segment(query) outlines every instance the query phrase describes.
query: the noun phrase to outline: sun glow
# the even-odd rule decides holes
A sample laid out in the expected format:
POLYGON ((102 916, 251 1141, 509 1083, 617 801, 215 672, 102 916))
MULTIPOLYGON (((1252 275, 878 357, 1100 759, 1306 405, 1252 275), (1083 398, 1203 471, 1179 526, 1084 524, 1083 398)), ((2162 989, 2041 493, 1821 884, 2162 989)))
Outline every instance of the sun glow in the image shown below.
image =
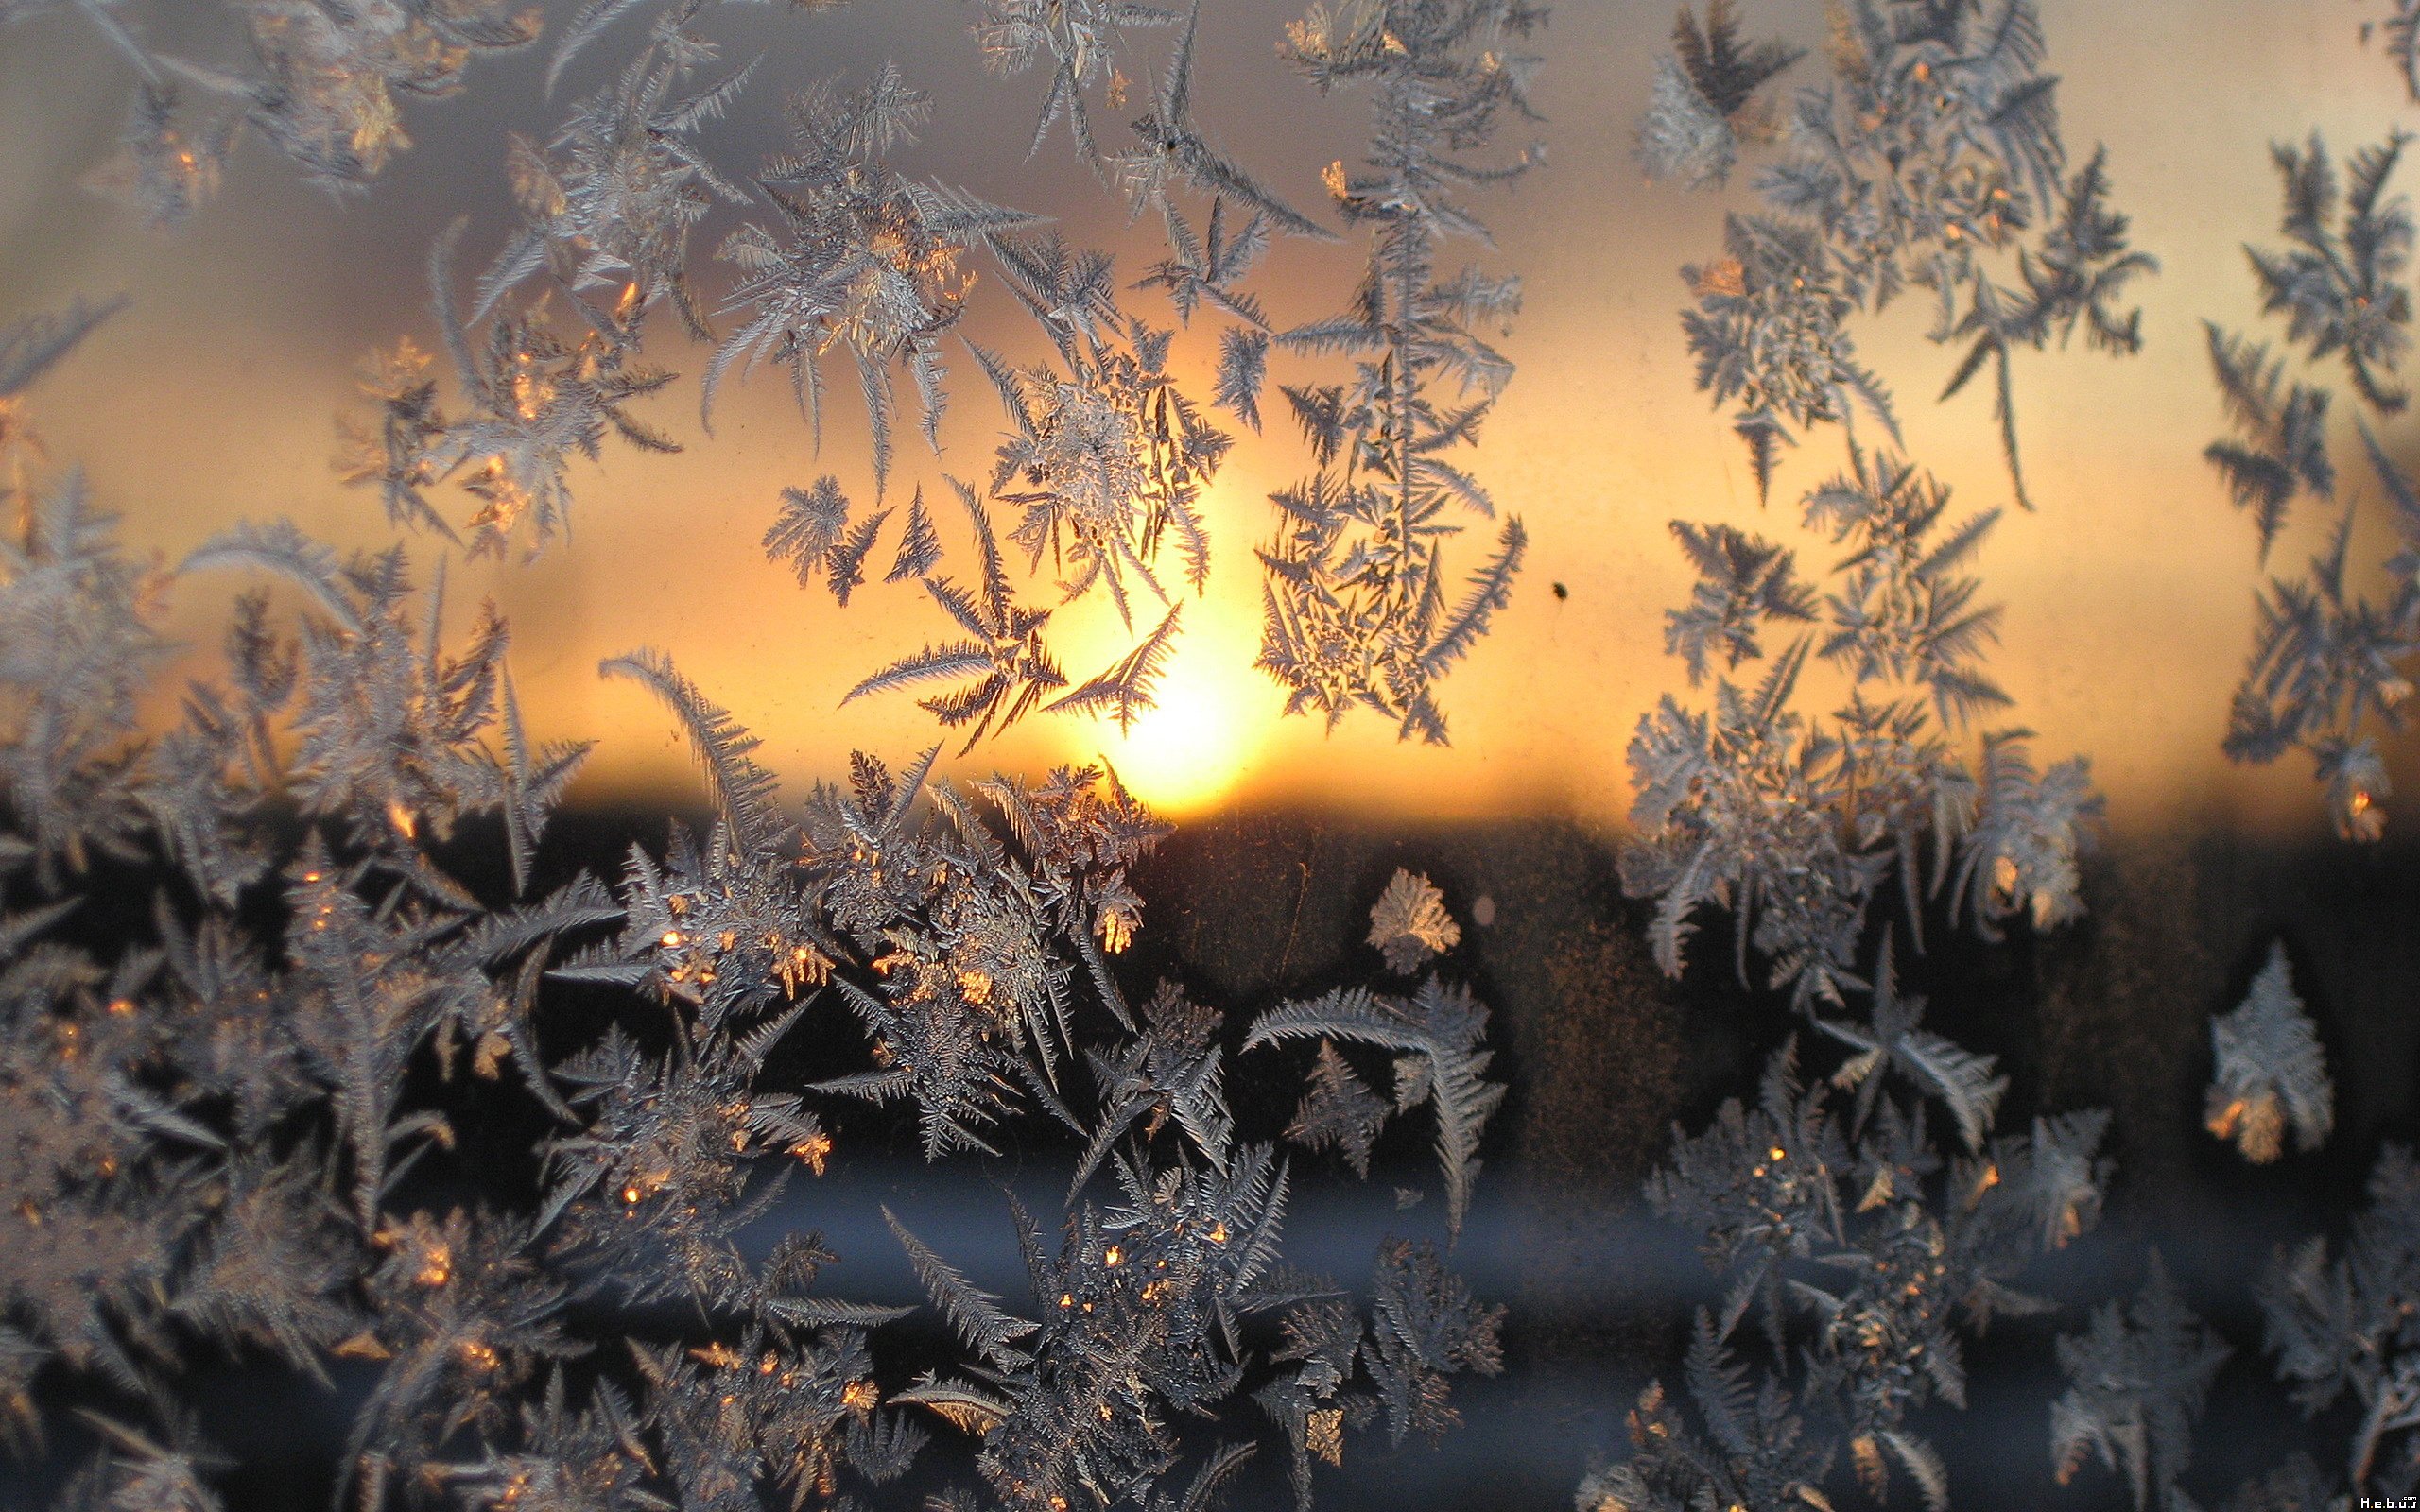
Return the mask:
POLYGON ((1257 626, 1248 615, 1221 612, 1226 607, 1214 600, 1187 600, 1182 635, 1156 687, 1156 707, 1142 713, 1123 734, 1108 720, 1069 723, 1063 734, 1071 760, 1104 759, 1135 796, 1165 815, 1182 816, 1201 812, 1230 795, 1245 778, 1278 716, 1279 696, 1273 685, 1252 667, 1258 647, 1257 626))

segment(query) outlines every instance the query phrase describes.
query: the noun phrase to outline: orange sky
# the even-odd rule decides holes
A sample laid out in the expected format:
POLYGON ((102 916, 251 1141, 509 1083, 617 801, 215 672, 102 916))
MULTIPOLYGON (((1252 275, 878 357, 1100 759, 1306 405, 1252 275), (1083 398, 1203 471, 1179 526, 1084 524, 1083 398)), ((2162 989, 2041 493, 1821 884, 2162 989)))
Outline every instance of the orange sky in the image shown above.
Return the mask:
MULTIPOLYGON (((1622 749, 1643 709, 1680 675, 1662 652, 1661 617, 1689 585, 1665 527, 1674 515, 1757 527, 1822 558, 1784 502, 1761 516, 1728 422, 1690 387, 1676 267, 1716 249, 1723 210, 1748 201, 1644 183, 1629 157, 1630 131, 1670 8, 1564 0, 1547 39, 1549 168, 1494 208, 1498 266, 1525 276, 1529 305, 1507 350, 1522 367, 1478 454, 1478 472, 1530 527, 1530 565, 1496 631, 1443 685, 1454 747, 1398 747, 1388 726, 1279 721, 1276 689, 1253 670, 1260 586, 1251 550, 1271 528, 1266 492, 1306 468, 1304 450, 1281 425, 1238 444, 1210 500, 1215 576, 1163 687, 1166 708, 1127 738, 1089 719, 1039 718, 959 766, 1028 768, 1104 750, 1146 795, 1178 810, 1246 799, 1461 816, 1546 808, 1613 816, 1630 798, 1622 749)), ((2217 808, 2301 830, 2322 824, 2305 764, 2238 773, 2215 749, 2250 625, 2255 541, 2197 455, 2219 426, 2198 321, 2257 321, 2238 243, 2274 232, 2268 142, 2320 127, 2345 148, 2412 118, 2389 66, 2356 42, 2354 8, 2325 0, 2044 0, 2070 148, 2109 142, 2118 201, 2166 271, 2144 288, 2147 354, 2126 363, 2078 351, 2018 359, 2019 404, 2038 515, 2007 518, 1982 559, 1991 594, 2008 606, 1996 672, 2048 756, 2089 751, 2121 826, 2217 808)), ((340 488, 328 467, 355 361, 405 333, 432 347, 419 269, 428 241, 457 213, 473 216, 468 247, 493 248, 512 222, 499 167, 505 129, 543 130, 561 112, 536 96, 537 59, 477 67, 465 97, 411 109, 417 144, 368 199, 337 204, 250 148, 196 226, 163 238, 74 185, 120 123, 125 79, 62 16, 0 33, 0 316, 122 289, 137 302, 41 393, 37 418, 56 457, 81 460, 134 541, 173 557, 233 519, 285 515, 335 541, 367 545, 387 538, 373 497, 340 488)), ((777 375, 726 394, 711 442, 698 427, 692 381, 649 411, 692 449, 672 458, 616 452, 579 473, 575 536, 529 567, 456 567, 459 599, 493 593, 514 624, 513 673, 537 732, 601 739, 583 789, 600 798, 687 779, 670 723, 632 685, 597 680, 598 658, 652 644, 765 737, 765 757, 793 783, 836 771, 851 747, 906 755, 932 737, 907 696, 835 707, 864 673, 943 632, 940 613, 911 586, 869 585, 847 612, 764 559, 757 544, 784 487, 833 471, 861 502, 871 494, 860 415, 838 402, 818 458, 777 375)), ((734 10, 715 23, 736 55, 769 54, 751 98, 711 139, 727 166, 774 145, 782 89, 891 54, 940 103, 912 170, 1060 217, 1070 235, 1118 247, 1130 279, 1152 244, 1054 144, 1031 163, 1022 151, 1039 80, 984 77, 953 0, 868 0, 834 20, 734 10)), ((1299 203, 1317 204, 1319 169, 1357 150, 1352 103, 1320 100, 1284 76, 1268 44, 1291 9, 1270 0, 1212 0, 1196 94, 1223 143, 1299 203)), ((1896 392, 1911 449, 1977 508, 2007 502, 1984 390, 1931 404, 1951 357, 1920 338, 1927 312, 1910 307, 1859 333, 1860 349, 1896 392)), ((985 472, 1000 421, 964 354, 942 458, 906 448, 897 489, 985 472)), ((1266 284, 1281 321, 1324 313, 1350 285, 1355 251, 1281 245, 1266 284)), ((1061 660, 1082 676, 1124 648, 1105 601, 1062 611, 1061 660)), ((197 579, 177 591, 178 632, 207 639, 237 583, 197 579)), ((1841 465, 1836 435, 1822 434, 1788 459, 1775 494, 1789 500, 1841 465)), ((1821 32, 1813 0, 1762 0, 1744 9, 1802 43, 1821 32)), ((1031 360, 1036 348, 994 305, 973 330, 1031 360)), ((667 330, 658 359, 695 374, 704 356, 667 330)), ((2279 543, 2286 562, 2314 548, 2316 521, 2279 543)), ((1319 379, 1330 369, 1278 358, 1272 377, 1319 379)), ((1196 340, 1179 363, 1199 377, 1209 355, 1196 340)), ((635 37, 615 35, 576 87, 635 37)))

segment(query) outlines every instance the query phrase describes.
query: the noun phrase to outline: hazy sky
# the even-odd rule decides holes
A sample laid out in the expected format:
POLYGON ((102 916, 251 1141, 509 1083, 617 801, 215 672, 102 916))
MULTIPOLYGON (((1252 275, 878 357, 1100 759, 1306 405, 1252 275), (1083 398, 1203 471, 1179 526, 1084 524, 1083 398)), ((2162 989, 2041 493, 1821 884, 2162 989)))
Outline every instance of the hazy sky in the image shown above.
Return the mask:
MULTIPOLYGON (((1179 807, 1227 796, 1470 814, 1545 806, 1612 816, 1629 801, 1622 750, 1642 711, 1680 676, 1662 651, 1661 617, 1689 584, 1665 526, 1675 516, 1749 525, 1824 558, 1787 502, 1841 466, 1833 432, 1791 454, 1763 515, 1725 418, 1694 390, 1677 319, 1680 265, 1716 251, 1722 215, 1748 194, 1693 195, 1642 180, 1629 146, 1671 7, 1564 0, 1545 39, 1547 169, 1490 207, 1499 247, 1479 256, 1526 279, 1528 306, 1506 349, 1522 369, 1487 432, 1476 469, 1530 530, 1530 565, 1496 633, 1443 684, 1454 748, 1398 747, 1388 726, 1279 721, 1276 689, 1252 670, 1261 589, 1251 548, 1271 531, 1267 492, 1308 467, 1289 427, 1242 438, 1210 499, 1215 576, 1163 691, 1167 710, 1127 741, 1094 721, 1042 717, 960 765, 1029 767, 1104 750, 1146 790, 1179 807)), ((2216 808, 2321 825, 2304 762, 2252 775, 2228 770, 2216 747, 2251 625, 2255 540, 2198 455, 2220 423, 2198 322, 2258 319, 2239 243, 2274 237, 2270 141, 2320 129, 2343 148, 2420 118, 2343 0, 2043 0, 2067 139, 2077 156, 2106 141, 2119 204, 2165 271, 2143 288, 2147 353, 2125 363, 2082 351, 2019 357, 2016 382, 2036 514, 2009 516, 1982 559, 1990 594, 2008 606, 1996 671, 2048 756, 2087 750, 2123 824, 2216 808)), ((282 515, 349 544, 388 539, 374 497, 334 480, 335 422, 362 356, 406 334, 433 348, 421 269, 428 242, 458 215, 479 260, 514 224, 501 169, 505 131, 544 132, 562 112, 541 96, 538 55, 476 64, 467 94, 409 110, 415 143, 366 199, 337 203, 248 146, 218 202, 164 237, 77 185, 122 124, 128 79, 117 61, 62 14, 0 35, 0 317, 120 290, 136 302, 42 392, 36 417, 55 458, 80 461, 134 541, 173 557, 233 519, 282 515)), ((765 737, 767 757, 793 782, 834 772, 853 746, 906 756, 931 737, 907 696, 835 709, 858 677, 946 629, 920 592, 871 585, 846 612, 761 557, 780 489, 835 472, 861 502, 872 494, 861 413, 835 403, 820 457, 777 373, 725 394, 711 440, 698 423, 694 377, 705 355, 667 327, 651 354, 692 376, 648 412, 691 449, 669 458, 616 451, 579 473, 575 534, 528 568, 455 564, 459 606, 492 593, 514 624, 514 675, 540 732, 602 738, 585 790, 600 797, 676 777, 686 761, 665 718, 635 687, 596 679, 599 657, 655 645, 765 737)), ((750 95, 709 141, 734 172, 779 145, 781 95, 813 78, 893 58, 938 106, 910 170, 1059 218, 1072 238, 1115 247, 1131 279, 1156 241, 1053 144, 1024 157, 1040 79, 985 75, 958 0, 865 0, 833 17, 730 7, 708 17, 734 58, 766 57, 750 95)), ((1207 0, 1195 98, 1218 139, 1299 204, 1318 205, 1320 169, 1358 150, 1357 99, 1322 100, 1283 72, 1270 43, 1295 8, 1270 0, 1207 0)), ((1984 387, 1935 406, 1954 356, 1921 340, 1927 314, 1913 300, 1858 337, 1897 395, 1910 447, 1975 508, 2008 503, 1984 387)), ((906 445, 896 490, 985 472, 1001 421, 964 354, 942 458, 906 445)), ((1357 250, 1282 244, 1263 282, 1281 322, 1326 313, 1350 288, 1357 250)), ((1062 660, 1080 676, 1121 649, 1105 602, 1063 612, 1062 660)), ((201 50, 225 28, 211 6, 158 0, 153 34, 201 50)), ((173 609, 179 633, 207 640, 236 581, 182 584, 173 609)), ((1749 0, 1754 26, 1811 44, 1824 25, 1818 0, 1749 0)), ((973 333, 1033 359, 1032 333, 978 292, 973 333)), ((638 42, 635 23, 611 35, 566 82, 584 92, 638 42)), ((1279 357, 1272 377, 1322 381, 1334 367, 1279 357)), ((2315 548, 2316 521, 2279 542, 2282 563, 2315 548)), ((1180 343, 1180 369, 1202 377, 1208 342, 1180 343)))

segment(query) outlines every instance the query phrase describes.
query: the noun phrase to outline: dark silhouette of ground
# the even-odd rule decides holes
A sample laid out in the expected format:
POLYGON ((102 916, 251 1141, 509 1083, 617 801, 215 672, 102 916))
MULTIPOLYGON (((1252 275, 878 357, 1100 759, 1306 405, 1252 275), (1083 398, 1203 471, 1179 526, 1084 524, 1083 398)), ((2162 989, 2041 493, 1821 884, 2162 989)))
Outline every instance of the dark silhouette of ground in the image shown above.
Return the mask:
MULTIPOLYGON (((1931 1409, 1917 1426, 1945 1452, 1959 1507, 2121 1507, 2123 1483, 2096 1470, 2066 1489, 2050 1484, 2046 1403, 2060 1388, 2050 1342, 2096 1300, 2133 1290, 2155 1244, 2190 1301, 2233 1342, 2188 1482, 2204 1504, 2224 1504, 2236 1482, 2302 1447, 2331 1466, 2348 1434, 2335 1417, 2303 1426, 2268 1373, 2248 1285, 2275 1246, 2311 1230, 2340 1234, 2382 1141, 2411 1137, 2420 1118, 2420 845, 2275 844, 2211 829, 2110 841, 2087 861, 2087 919, 2054 935, 1983 941, 1929 911, 1922 957, 1898 934, 1903 987, 1930 999, 1927 1025, 1998 1057, 2012 1082, 2002 1126, 2065 1108, 2108 1107, 2118 1174, 2101 1230, 2042 1269, 2039 1288, 2067 1305, 2055 1317, 1999 1324, 1970 1350, 1970 1410, 1931 1409), (2338 1087, 2338 1129, 2326 1150, 2255 1170, 2200 1128, 2211 1013, 2231 1007, 2279 937, 2322 1037, 2338 1087)), ((1374 976, 1367 911, 1398 866, 1426 873, 1442 887, 1464 935, 1440 969, 1473 985, 1494 1010, 1490 1039, 1510 1094, 1487 1134, 1479 1193, 1459 1258, 1485 1299, 1510 1305, 1505 1377, 1455 1386, 1467 1425, 1437 1450, 1367 1440, 1320 1491, 1324 1508, 1563 1508, 1590 1456, 1620 1446, 1622 1417, 1651 1376, 1675 1377, 1687 1318, 1715 1290, 1684 1235, 1654 1221, 1638 1195, 1676 1125, 1702 1126, 1725 1096, 1751 1094, 1762 1061, 1797 1028, 1781 996, 1735 977, 1727 919, 1703 917, 1685 977, 1666 979, 1645 946, 1645 907, 1620 892, 1615 838, 1563 820, 1356 823, 1311 814, 1257 811, 1184 825, 1132 879, 1147 901, 1144 933, 1116 968, 1132 995, 1167 975, 1240 1024, 1276 1002, 1374 976)), ((284 1376, 245 1366, 195 1383, 207 1433, 242 1465, 227 1485, 231 1506, 323 1507, 357 1380, 333 1397, 284 1376)), ((1370 1253, 1362 1228, 1393 1221, 1390 1187, 1435 1183, 1426 1122, 1412 1118, 1389 1130, 1367 1191, 1305 1174, 1288 1217, 1289 1245, 1370 1253)), ((839 1109, 832 1117, 859 1177, 897 1201, 977 1175, 924 1166, 895 1113, 839 1109)), ((559 816, 546 844, 556 866, 616 877, 631 841, 662 847, 662 816, 575 811, 559 816)), ((461 1161, 520 1205, 540 1127, 518 1100, 498 1094, 499 1119, 461 1161)), ((870 1220, 862 1234, 823 1211, 810 1215, 865 1272, 835 1283, 916 1298, 911 1277, 870 1220)), ((1240 1118, 1258 1127, 1283 1125, 1301 1078, 1253 1075, 1246 1059, 1228 1077, 1240 1118)), ((997 1278, 969 1261, 977 1283, 1012 1290, 1012 1253, 988 1191, 969 1192, 966 1244, 999 1243, 997 1278)), ((148 887, 134 880, 79 923, 97 936, 147 930, 148 887)), ((1231 1505, 1290 1504, 1276 1456, 1262 1456, 1231 1505)), ((800 1080, 839 1070, 853 1046, 802 1034, 800 1080)), ((1011 1152, 1014 1177, 1039 1180, 1072 1156, 1047 1142, 1011 1152)), ((543 1030, 556 1057, 581 1038, 556 1021, 543 1030)), ((489 836, 464 834, 464 855, 501 854, 489 836)), ((812 1194, 826 1211, 847 1194, 836 1182, 812 1194)))

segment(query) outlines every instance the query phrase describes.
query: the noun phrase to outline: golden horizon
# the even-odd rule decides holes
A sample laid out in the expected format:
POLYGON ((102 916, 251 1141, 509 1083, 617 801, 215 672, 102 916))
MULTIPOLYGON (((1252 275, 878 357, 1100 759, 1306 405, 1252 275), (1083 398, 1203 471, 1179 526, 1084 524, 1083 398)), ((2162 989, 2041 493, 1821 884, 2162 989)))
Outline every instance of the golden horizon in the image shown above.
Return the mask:
MULTIPOLYGON (((1693 196, 1639 180, 1628 138, 1663 20, 1568 7, 1547 37, 1548 176, 1487 205, 1501 250, 1471 254, 1526 278, 1529 303, 1507 348, 1521 369, 1488 429, 1476 467, 1532 538, 1529 565, 1495 631, 1443 684, 1453 747, 1401 746, 1385 720, 1281 720, 1281 691, 1254 669, 1261 592, 1252 551, 1273 528, 1266 495, 1308 469, 1273 392, 1267 433, 1241 436, 1208 500, 1215 568, 1162 684, 1162 707, 1127 733, 1094 718, 1040 715, 942 768, 976 773, 1105 758, 1142 797, 1182 818, 1237 804, 1455 818, 1553 812, 1616 823, 1632 793, 1622 752, 1640 715, 1684 679, 1662 646, 1662 617, 1690 584, 1667 519, 1719 520, 1768 534, 1820 566, 1826 548, 1798 527, 1792 499, 1841 467, 1837 436, 1820 433, 1786 458, 1772 507, 1759 509, 1727 421, 1692 389, 1677 322, 1680 263, 1709 255, 1745 191, 1693 196)), ((2156 826, 2198 814, 2280 833, 2325 829, 2305 763, 2233 768, 2216 748, 2252 625, 2254 535, 2197 454, 2221 426, 2197 321, 2259 324, 2238 244, 2273 234, 2269 140, 2321 129, 2346 148, 2397 120, 2398 86, 2355 49, 2350 24, 2173 4, 2105 10, 2046 5, 2070 141, 2110 143, 2117 200, 2165 270, 2142 287, 2148 352, 2129 362, 2077 351, 2020 357, 2019 413, 2040 514, 2008 510, 1981 560, 1988 596, 2007 606, 1996 667, 2044 759, 2086 752, 2120 826, 2156 826), (2255 76, 2260 89, 2210 94, 2191 82, 2255 76)), ((502 125, 539 126, 561 108, 495 94, 507 64, 411 120, 421 143, 363 204, 333 204, 251 160, 193 229, 163 239, 73 185, 76 154, 99 155, 117 120, 87 105, 92 60, 28 79, 36 43, 9 40, 0 62, 18 82, 0 127, 52 108, 74 124, 0 177, 0 235, 24 309, 125 288, 135 305, 33 397, 35 418, 60 462, 80 461, 134 545, 173 558, 228 523, 284 515, 348 548, 389 539, 372 495, 339 487, 327 465, 357 361, 404 336, 430 346, 419 255, 458 200, 491 246, 511 222, 497 159, 502 125)), ((599 740, 576 801, 686 793, 689 755, 644 692, 595 677, 599 659, 652 645, 765 740, 763 757, 792 790, 842 772, 852 748, 902 759, 947 736, 903 692, 839 704, 859 677, 947 630, 916 584, 870 584, 845 611, 761 555, 780 490, 831 472, 860 503, 873 495, 861 416, 836 402, 819 457, 776 373, 726 390, 709 438, 693 409, 702 350, 666 332, 665 360, 691 374, 648 413, 691 448, 670 458, 619 452, 577 472, 574 533, 529 565, 454 562, 456 610, 492 594, 514 625, 513 672, 535 735, 599 740)), ((1985 393, 1930 402, 1951 363, 1910 301, 1862 331, 1861 354, 1896 382, 1910 450, 1976 509, 2009 506, 1985 393)), ((1285 110, 1233 110, 1235 146, 1305 200, 1323 164, 1356 150, 1356 101, 1314 99, 1256 51, 1291 6, 1236 6, 1214 59, 1225 86, 1285 110)), ((1150 239, 1090 180, 1001 144, 947 144, 938 125, 918 169, 1053 212, 1071 235, 1116 247, 1130 282, 1150 239)), ((956 393, 937 456, 908 437, 887 504, 925 487, 957 573, 967 544, 942 476, 986 477, 999 421, 970 358, 952 350, 956 393)), ((834 66, 890 51, 970 112, 1003 102, 950 18, 888 30, 861 16, 835 33, 834 66)), ((1351 280, 1357 249, 1285 246, 1294 269, 1270 296, 1281 320, 1324 314, 1351 280)), ((1070 679, 1098 671, 1132 642, 1104 603, 1084 602, 1053 617, 1070 679)), ((238 581, 181 584, 170 621, 206 671, 210 636, 238 581)), ((996 304, 976 314, 972 333, 1031 361, 1034 344, 996 304)), ((778 91, 769 88, 718 138, 762 143, 778 91)), ((1207 387, 1207 343, 1180 337, 1177 367, 1191 386, 1207 387)), ((2280 569, 2316 549, 2320 522, 2304 520, 2276 549, 2280 569)), ((1315 380, 1334 367, 1305 360, 1271 376, 1315 380)))

